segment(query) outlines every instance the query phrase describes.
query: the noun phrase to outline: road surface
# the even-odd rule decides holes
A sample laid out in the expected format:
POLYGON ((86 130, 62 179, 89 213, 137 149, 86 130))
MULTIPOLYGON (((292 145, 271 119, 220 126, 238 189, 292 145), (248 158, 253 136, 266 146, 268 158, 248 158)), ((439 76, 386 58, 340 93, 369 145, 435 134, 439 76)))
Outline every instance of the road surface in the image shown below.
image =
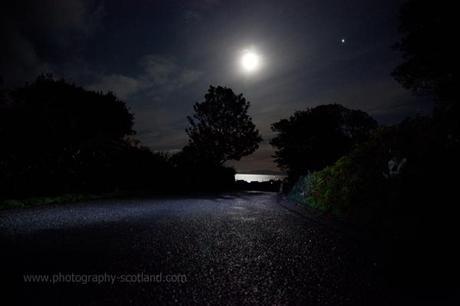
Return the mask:
POLYGON ((2 273, 10 286, 2 288, 19 304, 108 305, 193 304, 259 304, 370 305, 385 301, 378 279, 377 264, 363 252, 360 243, 283 207, 277 195, 272 193, 241 193, 216 196, 197 196, 191 197, 103 200, 52 207, 43 207, 20 210, 0 211, 0 242, 2 273))

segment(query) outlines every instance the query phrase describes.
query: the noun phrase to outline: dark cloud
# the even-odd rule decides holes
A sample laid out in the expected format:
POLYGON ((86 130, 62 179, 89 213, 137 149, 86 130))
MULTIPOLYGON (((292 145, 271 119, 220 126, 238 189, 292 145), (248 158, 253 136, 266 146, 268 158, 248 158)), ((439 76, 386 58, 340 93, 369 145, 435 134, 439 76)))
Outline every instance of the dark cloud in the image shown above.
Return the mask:
POLYGON ((137 93, 145 87, 142 81, 135 78, 119 74, 111 74, 99 77, 97 81, 93 84, 86 87, 89 89, 100 91, 109 91, 113 92, 120 98, 124 100, 128 98, 132 95, 137 93))
POLYGON ((404 0, 318 0, 311 1, 245 0, 223 1, 212 0, 130 1, 114 0, 102 2, 97 0, 39 1, 25 0, 1 4, 1 61, 0 74, 10 83, 32 79, 39 73, 52 72, 91 89, 114 92, 126 102, 135 116, 135 127, 141 140, 154 150, 176 151, 186 144, 186 116, 192 113, 194 103, 202 100, 209 84, 229 86, 237 93, 241 92, 252 102, 250 112, 265 141, 256 153, 233 164, 240 171, 276 170, 271 157, 273 150, 268 143, 273 136, 270 125, 296 111, 321 104, 340 103, 348 107, 365 110, 383 123, 394 123, 406 116, 430 109, 430 102, 416 100, 389 76, 401 57, 390 48, 400 38, 397 29, 399 7, 404 0), (238 62, 243 49, 254 48, 263 56, 263 66, 259 73, 249 76, 242 73, 238 62), (339 43, 346 36, 346 44, 339 43))
POLYGON ((28 0, 20 1, 3 1, 0 7, 1 37, 2 45, 1 52, 0 73, 6 82, 13 83, 30 79, 43 72, 54 72, 58 75, 61 71, 60 65, 71 61, 80 53, 86 39, 95 34, 96 29, 101 26, 101 21, 104 14, 104 9, 102 3, 90 0, 68 0, 64 1, 44 0, 40 1, 28 0))
POLYGON ((193 83, 199 79, 202 73, 199 71, 189 69, 179 66, 172 57, 164 57, 157 55, 151 54, 142 57, 138 62, 140 69, 139 73, 131 75, 123 75, 118 73, 98 76, 93 83, 86 86, 94 90, 111 91, 118 95, 121 99, 128 99, 133 96, 142 92, 151 99, 158 100, 164 98, 164 95, 176 90, 179 90, 184 87, 193 83))

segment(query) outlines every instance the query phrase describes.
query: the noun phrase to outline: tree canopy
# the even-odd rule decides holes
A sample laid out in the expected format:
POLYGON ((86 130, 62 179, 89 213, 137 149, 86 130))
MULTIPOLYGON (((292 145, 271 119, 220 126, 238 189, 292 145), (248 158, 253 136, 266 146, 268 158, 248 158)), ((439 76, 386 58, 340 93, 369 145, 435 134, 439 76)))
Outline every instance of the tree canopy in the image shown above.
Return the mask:
POLYGON ((251 154, 258 148, 258 144, 262 139, 251 118, 248 113, 250 102, 245 99, 242 94, 237 95, 229 88, 218 86, 210 86, 203 102, 197 102, 194 106, 195 113, 191 116, 187 117, 190 124, 190 126, 186 131, 189 137, 189 142, 184 151, 207 163, 214 165, 219 166, 230 160, 239 160, 244 156, 251 154))
POLYGON ((132 129, 133 123, 133 116, 128 110, 124 102, 120 101, 111 93, 105 94, 87 90, 62 80, 55 80, 50 76, 40 76, 36 81, 23 87, 11 90, 2 105, 0 135, 6 147, 10 149, 27 147, 27 149, 36 151, 42 149, 47 152, 59 150, 80 144, 93 138, 118 139, 134 133, 132 129))
POLYGON ((288 171, 289 175, 293 181, 299 176, 311 171, 319 170, 331 164, 350 151, 353 145, 366 139, 369 135, 371 130, 377 127, 376 121, 363 111, 355 110, 351 110, 337 104, 331 104, 329 105, 322 105, 302 111, 295 112, 290 118, 280 120, 272 125, 272 130, 278 134, 271 140, 271 144, 276 147, 275 158, 275 162, 282 168, 288 171))
POLYGON ((435 96, 438 100, 438 106, 447 107, 454 102, 457 103, 459 98, 459 46, 455 41, 458 30, 457 4, 453 1, 439 1, 435 4, 428 0, 411 0, 403 6, 400 19, 400 30, 402 34, 402 38, 396 47, 403 54, 403 63, 397 67, 393 73, 394 77, 405 87, 412 90, 417 94, 429 94, 435 96))
POLYGON ((87 90, 62 80, 56 80, 49 76, 41 76, 32 83, 19 88, 9 90, 3 89, 0 98, 0 139, 2 143, 2 149, 0 153, 0 188, 7 192, 47 192, 51 189, 60 190, 67 188, 75 190, 83 186, 120 183, 113 181, 123 173, 120 169, 122 163, 128 164, 128 156, 140 151, 125 141, 125 137, 133 134, 133 116, 126 107, 125 103, 119 100, 111 93, 106 94, 87 90), (117 171, 120 175, 114 176, 117 171))

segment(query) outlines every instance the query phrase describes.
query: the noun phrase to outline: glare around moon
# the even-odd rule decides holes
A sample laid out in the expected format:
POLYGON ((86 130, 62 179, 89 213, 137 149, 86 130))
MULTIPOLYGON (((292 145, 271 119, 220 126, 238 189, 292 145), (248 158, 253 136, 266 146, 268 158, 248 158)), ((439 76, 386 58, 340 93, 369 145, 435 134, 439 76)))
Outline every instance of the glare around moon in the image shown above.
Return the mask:
POLYGON ((260 56, 256 53, 252 51, 248 51, 244 52, 241 58, 241 65, 244 71, 247 72, 253 72, 257 70, 260 66, 260 56))

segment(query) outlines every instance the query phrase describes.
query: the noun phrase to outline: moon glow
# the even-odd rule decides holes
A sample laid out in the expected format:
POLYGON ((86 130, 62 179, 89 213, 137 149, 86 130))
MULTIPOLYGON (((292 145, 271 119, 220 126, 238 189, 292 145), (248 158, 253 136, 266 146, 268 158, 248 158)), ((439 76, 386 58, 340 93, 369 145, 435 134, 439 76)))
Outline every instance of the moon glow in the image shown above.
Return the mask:
POLYGON ((256 52, 250 51, 245 51, 241 57, 241 66, 245 72, 250 73, 254 72, 258 70, 260 66, 260 57, 256 52))

